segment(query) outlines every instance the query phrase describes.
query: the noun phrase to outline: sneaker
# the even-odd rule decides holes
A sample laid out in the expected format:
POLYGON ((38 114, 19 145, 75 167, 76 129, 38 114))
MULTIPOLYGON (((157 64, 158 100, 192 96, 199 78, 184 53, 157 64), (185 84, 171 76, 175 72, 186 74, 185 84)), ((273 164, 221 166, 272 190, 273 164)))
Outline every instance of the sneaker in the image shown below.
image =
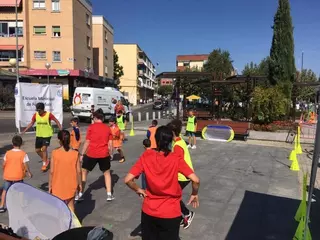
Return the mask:
POLYGON ((190 211, 189 215, 184 218, 184 224, 183 228, 185 229, 189 228, 191 224, 195 214, 194 212, 190 211))
POLYGON ((130 233, 129 237, 127 238, 129 239, 133 239, 131 240, 137 239, 141 239, 142 235, 141 231, 140 231, 136 233, 134 232, 130 233))
POLYGON ((43 165, 41 169, 42 171, 46 171, 48 167, 50 162, 49 161, 48 159, 45 164, 46 165, 43 165))
POLYGON ((7 211, 7 209, 5 207, 1 207, 0 209, 0 213, 3 213, 7 211))
POLYGON ((196 145, 194 145, 190 148, 195 149, 196 149, 196 145))
POLYGON ((183 216, 180 223, 181 228, 182 227, 184 226, 184 220, 185 220, 183 216))
POLYGON ((107 195, 107 201, 113 201, 115 199, 113 195, 107 195))
POLYGON ((83 193, 79 192, 80 193, 76 194, 75 199, 75 201, 82 201, 83 200, 82 195, 83 197, 83 193))
POLYGON ((119 160, 119 163, 124 163, 125 162, 125 158, 123 158, 119 160))
POLYGON ((191 148, 191 145, 189 144, 186 146, 189 148, 191 148))

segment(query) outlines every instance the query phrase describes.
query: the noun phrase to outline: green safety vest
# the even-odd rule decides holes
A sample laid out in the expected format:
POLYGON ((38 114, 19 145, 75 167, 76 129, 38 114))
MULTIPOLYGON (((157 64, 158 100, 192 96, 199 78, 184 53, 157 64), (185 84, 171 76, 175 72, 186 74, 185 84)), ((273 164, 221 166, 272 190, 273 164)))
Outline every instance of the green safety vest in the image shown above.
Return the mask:
POLYGON ((186 130, 191 132, 195 132, 196 128, 195 130, 195 122, 194 124, 195 120, 195 116, 191 117, 188 117, 188 120, 186 130))
MULTIPOLYGON (((182 148, 184 152, 184 159, 188 166, 192 169, 193 169, 193 166, 190 154, 187 146, 185 141, 182 138, 180 141, 174 142, 172 151, 174 150, 174 146, 178 145, 178 146, 182 148)), ((179 173, 178 174, 178 181, 189 181, 183 174, 179 173)))
POLYGON ((53 133, 53 130, 49 119, 50 113, 51 112, 46 112, 46 114, 42 117, 40 116, 38 112, 36 114, 36 136, 39 137, 45 138, 50 137, 52 137, 53 133))
POLYGON ((117 118, 117 124, 120 130, 123 130, 121 131, 125 130, 125 125, 123 119, 123 115, 118 117, 117 118))

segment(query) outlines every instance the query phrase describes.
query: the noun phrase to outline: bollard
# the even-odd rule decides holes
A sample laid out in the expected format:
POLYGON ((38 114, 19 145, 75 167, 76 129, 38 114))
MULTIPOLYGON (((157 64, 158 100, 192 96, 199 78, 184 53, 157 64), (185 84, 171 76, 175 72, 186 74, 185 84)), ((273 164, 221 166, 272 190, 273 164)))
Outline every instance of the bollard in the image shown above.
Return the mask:
POLYGON ((138 121, 141 122, 141 112, 138 112, 138 121))
POLYGON ((152 117, 153 121, 156 117, 156 116, 155 112, 153 112, 152 117))
POLYGON ((146 121, 149 121, 149 112, 146 112, 146 121))
POLYGON ((158 119, 161 119, 161 113, 162 112, 158 111, 158 119))

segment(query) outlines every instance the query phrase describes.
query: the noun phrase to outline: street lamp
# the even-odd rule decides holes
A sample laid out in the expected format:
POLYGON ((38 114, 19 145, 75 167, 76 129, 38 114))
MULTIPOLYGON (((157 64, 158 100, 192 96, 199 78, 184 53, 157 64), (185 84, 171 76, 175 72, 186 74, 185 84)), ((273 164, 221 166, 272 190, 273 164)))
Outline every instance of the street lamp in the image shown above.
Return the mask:
POLYGON ((51 64, 50 63, 46 63, 45 66, 47 70, 47 84, 51 83, 50 82, 49 77, 49 70, 51 66, 51 64))
POLYGON ((9 58, 9 63, 11 67, 12 65, 12 72, 16 71, 15 70, 16 64, 17 64, 17 60, 15 58, 11 58, 10 60, 9 58))
POLYGON ((19 55, 18 42, 18 0, 16 0, 15 9, 15 14, 16 20, 15 18, 16 25, 15 29, 16 45, 16 61, 15 65, 16 69, 16 80, 18 84, 19 82, 19 57, 18 53, 19 55))

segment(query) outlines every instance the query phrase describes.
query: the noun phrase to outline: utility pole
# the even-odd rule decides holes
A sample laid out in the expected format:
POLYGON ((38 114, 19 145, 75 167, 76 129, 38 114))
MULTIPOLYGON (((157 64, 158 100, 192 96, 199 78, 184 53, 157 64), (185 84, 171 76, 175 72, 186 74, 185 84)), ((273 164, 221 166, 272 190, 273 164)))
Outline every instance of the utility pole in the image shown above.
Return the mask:
POLYGON ((19 45, 18 36, 18 0, 16 0, 15 8, 16 26, 15 30, 16 44, 16 82, 19 83, 19 48, 18 43, 19 45))

